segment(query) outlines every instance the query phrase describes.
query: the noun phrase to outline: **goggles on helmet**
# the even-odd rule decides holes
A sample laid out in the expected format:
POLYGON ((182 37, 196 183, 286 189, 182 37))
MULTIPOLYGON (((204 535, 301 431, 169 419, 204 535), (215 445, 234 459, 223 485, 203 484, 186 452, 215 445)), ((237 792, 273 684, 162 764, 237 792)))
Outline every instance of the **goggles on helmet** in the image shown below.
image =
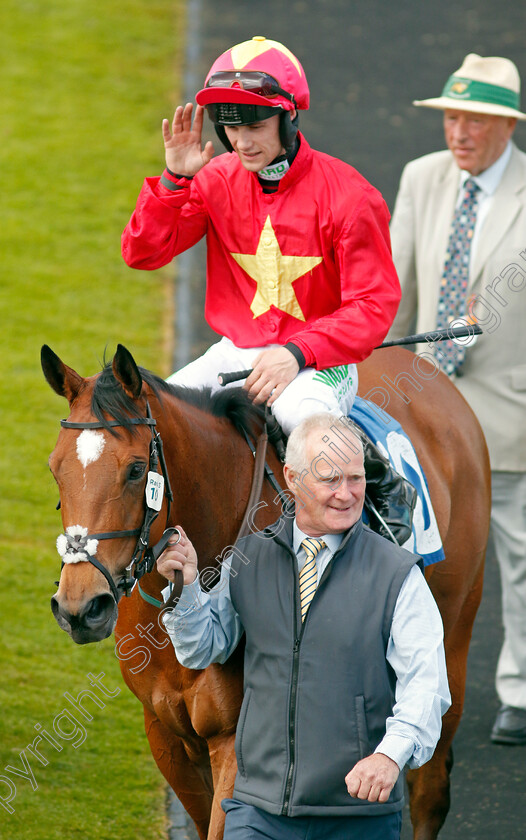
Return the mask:
POLYGON ((211 120, 214 124, 223 125, 247 125, 265 120, 281 112, 274 107, 249 104, 227 103, 216 103, 205 106, 211 120))
POLYGON ((217 71, 211 76, 206 84, 206 87, 233 88, 239 88, 266 97, 270 97, 280 95, 294 103, 294 96, 280 87, 276 79, 267 73, 259 71, 217 71))

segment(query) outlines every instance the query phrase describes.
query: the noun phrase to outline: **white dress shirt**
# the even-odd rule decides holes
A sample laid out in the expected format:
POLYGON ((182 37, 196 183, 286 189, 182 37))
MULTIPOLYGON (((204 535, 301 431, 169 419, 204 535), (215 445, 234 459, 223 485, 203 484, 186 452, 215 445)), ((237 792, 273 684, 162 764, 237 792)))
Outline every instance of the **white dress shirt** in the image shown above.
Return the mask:
MULTIPOLYGON (((389 756, 402 769, 406 764, 410 767, 419 767, 431 758, 441 733, 441 720, 451 703, 445 661, 442 620, 435 601, 420 569, 416 565, 410 571, 401 587, 395 606, 386 656, 396 675, 395 702, 392 715, 386 720, 386 734, 374 750, 389 756)), ((174 610, 163 615, 163 621, 174 646, 178 661, 187 668, 203 669, 213 662, 224 663, 235 649, 243 634, 243 627, 230 599, 230 564, 228 558, 222 564, 220 581, 208 594, 201 590, 198 579, 183 588, 180 600, 174 610)), ((343 534, 322 536, 327 546, 316 557, 318 580, 342 541, 343 534)), ((293 545, 300 571, 306 558, 301 542, 308 535, 301 533, 294 520, 293 545)), ((166 599, 170 590, 168 586, 162 593, 166 599)))

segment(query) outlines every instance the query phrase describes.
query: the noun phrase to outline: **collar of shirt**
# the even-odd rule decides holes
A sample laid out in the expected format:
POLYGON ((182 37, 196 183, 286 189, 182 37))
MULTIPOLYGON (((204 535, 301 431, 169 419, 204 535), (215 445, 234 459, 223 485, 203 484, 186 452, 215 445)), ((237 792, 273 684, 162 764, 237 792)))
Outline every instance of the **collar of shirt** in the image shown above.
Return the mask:
POLYGON ((470 177, 480 188, 476 208, 476 221, 470 251, 470 269, 477 248, 484 222, 490 213, 494 194, 498 187, 511 157, 512 149, 512 144, 510 140, 501 156, 488 169, 476 176, 472 176, 465 170, 460 170, 460 179, 457 200, 457 209, 463 199, 465 182, 470 177))
POLYGON ((469 172, 465 170, 460 170, 460 176, 458 201, 461 201, 465 182, 470 178, 478 185, 482 193, 481 199, 492 196, 495 192, 501 180, 505 170, 509 162, 512 150, 512 142, 509 140, 502 155, 486 170, 476 176, 471 176, 469 172))
MULTIPOLYGON (((338 549, 345 535, 343 534, 326 534, 319 537, 325 541, 327 547, 321 551, 316 557, 316 563, 318 574, 318 579, 320 579, 322 574, 332 557, 338 549)), ((293 549, 298 561, 298 567, 300 571, 305 562, 306 558, 305 550, 301 546, 302 541, 310 535, 301 531, 297 525, 295 518, 293 525, 293 549)))

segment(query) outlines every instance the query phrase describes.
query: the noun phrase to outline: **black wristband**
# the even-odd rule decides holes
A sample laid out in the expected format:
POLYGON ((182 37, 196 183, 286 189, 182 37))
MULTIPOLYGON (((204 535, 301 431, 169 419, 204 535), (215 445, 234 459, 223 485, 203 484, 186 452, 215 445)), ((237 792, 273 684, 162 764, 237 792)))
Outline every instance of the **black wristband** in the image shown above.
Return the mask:
POLYGON ((167 167, 166 166, 166 171, 173 177, 180 179, 183 179, 192 180, 194 176, 191 176, 179 174, 173 172, 167 167))
POLYGON ((173 192, 184 190, 186 186, 178 184, 166 177, 167 176, 163 173, 160 178, 160 183, 169 190, 173 192))
POLYGON ((297 362, 299 366, 300 371, 305 368, 306 364, 306 360, 304 355, 298 346, 291 342, 288 343, 283 346, 293 355, 297 362))

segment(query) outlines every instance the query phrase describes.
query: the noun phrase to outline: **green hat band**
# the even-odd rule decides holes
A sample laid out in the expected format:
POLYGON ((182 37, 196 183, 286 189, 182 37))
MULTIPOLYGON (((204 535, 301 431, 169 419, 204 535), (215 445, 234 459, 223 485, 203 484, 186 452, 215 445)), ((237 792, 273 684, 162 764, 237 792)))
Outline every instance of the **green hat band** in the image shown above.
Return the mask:
POLYGON ((464 78, 458 76, 452 75, 448 80, 441 95, 459 101, 468 101, 483 102, 491 104, 499 105, 519 110, 520 106, 520 95, 507 88, 482 82, 464 78))

